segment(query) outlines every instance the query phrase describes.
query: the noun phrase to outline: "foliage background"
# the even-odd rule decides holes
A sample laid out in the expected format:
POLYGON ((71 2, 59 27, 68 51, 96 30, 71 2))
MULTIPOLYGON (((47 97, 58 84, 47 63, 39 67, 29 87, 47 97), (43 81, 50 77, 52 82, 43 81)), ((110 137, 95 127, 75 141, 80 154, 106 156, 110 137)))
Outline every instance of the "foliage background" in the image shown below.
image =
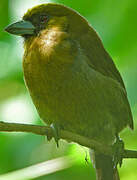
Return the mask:
MULTIPOLYGON (((132 149, 137 149, 137 72, 137 20, 136 22, 137 14, 137 0, 114 0, 116 1, 108 0, 81 0, 77 1, 61 0, 56 1, 49 1, 52 2, 58 2, 73 8, 78 11, 84 16, 85 16, 99 34, 103 42, 105 47, 112 57, 121 73, 125 83, 134 118, 135 129, 133 133, 128 129, 124 130, 120 135, 125 142, 126 147, 132 149)), ((23 0, 25 1, 17 0, 1 0, 0 3, 0 121, 11 122, 42 124, 32 103, 24 84, 22 70, 22 63, 21 59, 23 54, 22 39, 18 37, 12 36, 5 32, 4 31, 4 27, 10 23, 20 19, 25 11, 32 6, 42 3, 49 2, 45 0, 23 0)), ((71 178, 72 180, 78 177, 79 179, 95 179, 95 173, 93 168, 90 163, 88 165, 84 160, 87 149, 86 149, 75 144, 69 144, 63 141, 60 142, 60 148, 56 149, 54 141, 48 142, 42 137, 30 134, 20 133, 0 133, 0 175, 29 166, 33 164, 66 155, 69 156, 73 156, 75 160, 70 168, 46 176, 46 180, 57 179, 67 180, 71 178)), ((132 180, 137 179, 137 160, 124 160, 123 167, 118 171, 120 172, 121 180, 132 180)), ((43 177, 34 178, 38 180, 45 179, 44 175, 43 177)), ((15 179, 19 179, 16 175, 15 173, 15 179)))

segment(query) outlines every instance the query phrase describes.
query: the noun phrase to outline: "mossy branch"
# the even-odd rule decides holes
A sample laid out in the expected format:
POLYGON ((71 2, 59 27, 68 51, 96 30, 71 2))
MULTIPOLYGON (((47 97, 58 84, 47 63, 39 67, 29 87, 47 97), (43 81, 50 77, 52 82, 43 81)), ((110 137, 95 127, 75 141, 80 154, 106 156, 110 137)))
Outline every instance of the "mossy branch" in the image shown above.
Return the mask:
MULTIPOLYGON (((53 133, 51 127, 47 126, 34 125, 28 124, 10 123, 5 122, 1 121, 0 122, 0 131, 3 132, 22 132, 33 133, 39 135, 51 137, 53 137, 53 133)), ((92 140, 74 133, 68 131, 60 130, 60 138, 63 139, 80 144, 81 145, 95 150, 101 153, 103 153, 107 155, 113 155, 113 149, 111 146, 107 146, 100 143, 94 140, 92 140)), ((123 158, 137 158, 137 151, 128 150, 124 150, 123 154, 123 158)))

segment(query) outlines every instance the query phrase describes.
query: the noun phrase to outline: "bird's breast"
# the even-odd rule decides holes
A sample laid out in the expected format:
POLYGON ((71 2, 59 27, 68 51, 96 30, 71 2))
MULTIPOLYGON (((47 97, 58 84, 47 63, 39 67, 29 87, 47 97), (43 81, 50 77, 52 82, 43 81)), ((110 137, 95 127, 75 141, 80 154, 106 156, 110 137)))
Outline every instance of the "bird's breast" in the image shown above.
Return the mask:
MULTIPOLYGON (((73 64, 75 63, 76 49, 74 42, 68 39, 68 36, 63 32, 49 31, 47 32, 43 32, 36 38, 32 39, 31 43, 26 44, 26 46, 23 61, 23 68, 25 80, 27 86, 34 103, 42 119, 47 119, 46 122, 51 123, 51 116, 55 116, 54 119, 56 119, 56 112, 57 106, 59 107, 60 98, 67 94, 68 89, 66 89, 68 83, 71 82, 73 72, 73 64)), ((65 103, 65 96, 64 101, 65 103)))

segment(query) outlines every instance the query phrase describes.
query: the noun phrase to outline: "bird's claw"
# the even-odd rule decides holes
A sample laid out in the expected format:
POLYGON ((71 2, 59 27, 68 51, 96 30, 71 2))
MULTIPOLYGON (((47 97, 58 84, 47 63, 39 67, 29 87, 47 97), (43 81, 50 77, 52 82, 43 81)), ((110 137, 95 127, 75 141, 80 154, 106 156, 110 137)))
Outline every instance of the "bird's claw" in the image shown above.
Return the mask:
POLYGON ((116 141, 113 145, 114 156, 113 154, 114 169, 115 168, 116 168, 119 163, 120 168, 122 165, 123 156, 122 158, 124 150, 124 143, 117 135, 116 141))
POLYGON ((59 147, 59 138, 60 140, 59 135, 59 127, 57 123, 52 123, 50 126, 53 132, 53 137, 56 143, 57 147, 59 147))

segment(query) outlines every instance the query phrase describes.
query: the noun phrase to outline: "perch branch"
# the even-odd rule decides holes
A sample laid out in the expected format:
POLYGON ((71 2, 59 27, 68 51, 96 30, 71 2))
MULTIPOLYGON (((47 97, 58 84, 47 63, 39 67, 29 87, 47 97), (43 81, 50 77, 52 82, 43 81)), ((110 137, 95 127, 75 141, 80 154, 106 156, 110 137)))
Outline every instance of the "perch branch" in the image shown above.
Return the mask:
MULTIPOLYGON (((78 135, 68 131, 60 130, 60 138, 63 139, 80 144, 81 145, 95 150, 101 153, 112 156, 113 154, 113 148, 110 146, 103 145, 103 144, 98 142, 94 140, 89 139, 83 136, 78 135)), ((49 137, 53 137, 52 129, 48 126, 33 125, 29 124, 10 123, 5 122, 1 121, 0 121, 0 131, 3 132, 22 132, 33 133, 39 135, 47 136, 49 137)), ((137 151, 128 150, 124 150, 123 154, 123 158, 137 158, 137 151)))

